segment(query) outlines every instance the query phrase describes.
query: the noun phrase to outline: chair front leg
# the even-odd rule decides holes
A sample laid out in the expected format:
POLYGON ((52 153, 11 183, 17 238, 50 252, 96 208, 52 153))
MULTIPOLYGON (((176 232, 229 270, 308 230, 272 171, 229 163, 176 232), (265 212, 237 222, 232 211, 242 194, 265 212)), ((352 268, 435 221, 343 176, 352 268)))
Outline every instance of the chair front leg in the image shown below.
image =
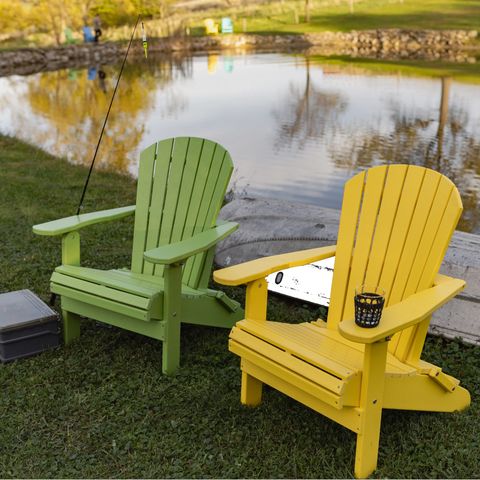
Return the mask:
MULTIPOLYGON (((247 284, 245 312, 245 318, 249 320, 266 321, 267 302, 268 294, 266 279, 259 279, 247 284)), ((241 396, 241 403, 248 406, 256 406, 260 404, 262 398, 263 382, 252 376, 242 369, 241 396)))
POLYGON ((268 295, 267 282, 264 278, 250 282, 247 286, 246 292, 245 317, 246 320, 258 320, 262 321, 266 320, 267 302, 268 295))
POLYGON ((165 327, 162 356, 162 369, 163 373, 168 375, 172 374, 178 369, 180 360, 181 303, 182 264, 165 265, 164 276, 164 315, 165 327))
MULTIPOLYGON (((73 231, 62 236, 62 265, 67 265, 80 266, 80 235, 78 231, 73 231)), ((69 344, 80 336, 80 316, 74 313, 62 309, 63 325, 63 336, 65 345, 69 344)))
POLYGON ((80 336, 80 316, 76 314, 62 309, 63 325, 63 332, 64 344, 67 345, 69 344, 80 336))
POLYGON ((252 407, 258 406, 261 402, 262 398, 263 383, 261 381, 242 370, 241 391, 241 404, 252 407))
POLYGON ((365 349, 360 398, 360 413, 361 417, 360 431, 357 435, 357 442, 355 464, 355 476, 358 478, 366 478, 376 469, 377 463, 383 399, 386 362, 388 342, 383 341, 365 345, 365 349))

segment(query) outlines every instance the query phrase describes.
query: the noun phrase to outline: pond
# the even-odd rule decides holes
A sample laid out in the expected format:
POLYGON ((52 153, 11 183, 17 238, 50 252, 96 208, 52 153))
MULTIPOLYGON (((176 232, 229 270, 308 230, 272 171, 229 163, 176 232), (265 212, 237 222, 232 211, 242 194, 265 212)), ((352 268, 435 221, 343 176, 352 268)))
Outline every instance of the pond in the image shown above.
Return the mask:
MULTIPOLYGON (((340 209, 343 183, 355 173, 372 165, 391 163, 413 163, 429 167, 448 175, 460 189, 465 208, 459 229, 480 233, 480 83, 462 83, 449 76, 435 77, 406 75, 401 69, 385 72, 348 62, 294 55, 273 54, 213 55, 154 57, 127 64, 99 153, 98 166, 136 175, 139 152, 154 141, 173 136, 199 136, 218 141, 230 151, 236 166, 232 182, 234 193, 266 196, 310 203, 340 209)), ((62 70, 23 77, 15 76, 0 78, 0 131, 16 136, 76 163, 90 163, 120 65, 92 67, 84 70, 62 70)))

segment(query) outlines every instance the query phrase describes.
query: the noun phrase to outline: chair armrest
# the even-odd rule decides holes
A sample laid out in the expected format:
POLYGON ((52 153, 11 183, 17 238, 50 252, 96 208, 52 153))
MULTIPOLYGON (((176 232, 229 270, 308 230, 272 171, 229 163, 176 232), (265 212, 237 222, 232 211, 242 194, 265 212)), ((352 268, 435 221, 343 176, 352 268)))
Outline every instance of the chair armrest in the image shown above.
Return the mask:
POLYGON ((144 259, 149 262, 156 264, 172 264, 181 263, 190 257, 196 254, 207 250, 238 228, 238 224, 233 222, 228 222, 197 234, 190 238, 174 243, 158 247, 144 252, 144 259))
POLYGON ((47 236, 54 236, 63 234, 78 230, 87 226, 99 223, 120 219, 135 213, 135 205, 124 207, 78 215, 77 215, 33 226, 33 231, 35 234, 47 236))
POLYGON ((384 309, 379 325, 373 328, 363 328, 356 325, 353 318, 340 322, 339 326, 339 330, 342 336, 355 342, 367 344, 383 340, 402 330, 420 322, 452 298, 465 287, 465 281, 448 277, 443 275, 437 275, 433 287, 429 288, 411 296, 400 302, 384 309))
POLYGON ((263 278, 274 272, 292 267, 304 265, 327 258, 334 256, 336 251, 336 245, 323 247, 299 251, 257 259, 230 267, 215 271, 214 274, 214 280, 221 284, 234 286, 251 282, 258 279, 263 278))

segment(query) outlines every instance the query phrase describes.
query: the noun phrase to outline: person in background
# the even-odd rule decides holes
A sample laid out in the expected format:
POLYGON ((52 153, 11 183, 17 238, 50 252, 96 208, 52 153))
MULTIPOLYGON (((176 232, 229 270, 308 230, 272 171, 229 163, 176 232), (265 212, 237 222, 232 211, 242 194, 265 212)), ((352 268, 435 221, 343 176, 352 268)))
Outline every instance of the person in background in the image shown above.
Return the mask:
POLYGON ((99 37, 102 35, 101 26, 101 20, 98 14, 94 16, 93 22, 93 26, 95 34, 94 41, 97 42, 99 41, 99 37))
POLYGON ((84 40, 85 43, 89 43, 94 41, 94 37, 92 34, 90 26, 86 25, 85 24, 82 28, 84 40))
POLYGON ((89 21, 88 16, 85 15, 83 18, 83 24, 82 30, 84 41, 85 43, 89 43, 93 41, 94 39, 90 26, 88 25, 89 21))

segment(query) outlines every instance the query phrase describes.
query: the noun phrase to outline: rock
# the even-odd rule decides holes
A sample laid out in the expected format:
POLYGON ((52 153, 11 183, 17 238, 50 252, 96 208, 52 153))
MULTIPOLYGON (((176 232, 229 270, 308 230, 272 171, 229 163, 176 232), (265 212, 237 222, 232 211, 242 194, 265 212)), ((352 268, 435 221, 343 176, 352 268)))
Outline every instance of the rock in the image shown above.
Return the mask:
MULTIPOLYGON (((355 55, 396 59, 409 57, 423 59, 458 58, 460 49, 477 37, 477 31, 455 30, 451 31, 379 29, 373 30, 342 32, 324 32, 299 35, 265 35, 243 34, 194 37, 174 37, 152 38, 149 42, 149 51, 156 52, 211 51, 212 50, 253 48, 257 50, 268 49, 303 49, 315 46, 319 49, 319 54, 355 55)), ((0 52, 0 76, 9 75, 14 73, 27 74, 47 70, 55 70, 68 67, 82 67, 95 63, 113 63, 124 54, 126 42, 112 42, 108 43, 71 45, 58 47, 32 49, 30 48, 0 52)), ((143 55, 143 48, 136 42, 131 49, 131 55, 143 55)))
POLYGON ((417 41, 411 40, 413 41, 408 42, 406 46, 406 49, 410 52, 414 52, 418 51, 421 47, 421 46, 417 41))

